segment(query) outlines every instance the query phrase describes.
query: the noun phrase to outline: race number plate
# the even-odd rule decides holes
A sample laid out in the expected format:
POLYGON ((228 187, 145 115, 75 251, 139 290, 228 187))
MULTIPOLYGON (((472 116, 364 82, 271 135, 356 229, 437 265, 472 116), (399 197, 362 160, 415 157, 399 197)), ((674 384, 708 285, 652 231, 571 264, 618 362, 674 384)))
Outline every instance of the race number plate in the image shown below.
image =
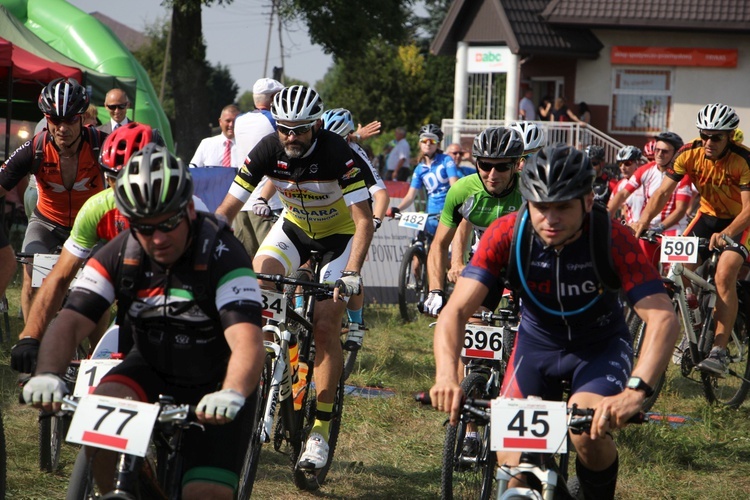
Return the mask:
POLYGON ((690 237, 662 236, 660 263, 696 263, 698 258, 699 237, 690 237))
POLYGON ((548 401, 529 399, 507 399, 499 398, 492 401, 491 406, 491 451, 531 451, 545 453, 563 453, 567 451, 567 411, 566 402, 548 401))
POLYGON ((273 320, 279 322, 284 322, 286 315, 287 299, 284 294, 266 290, 262 290, 263 305, 262 316, 267 319, 273 320))
POLYGON ((419 230, 424 230, 426 223, 428 219, 428 214, 419 212, 402 212, 399 221, 399 226, 419 230))
MULTIPOLYGON (((51 271, 52 268, 60 257, 56 254, 35 254, 33 260, 32 283, 32 288, 37 288, 41 287, 43 281, 51 271)), ((75 278, 71 283, 70 288, 72 288, 75 284, 75 278)), ((81 270, 79 269, 76 275, 76 279, 80 274, 81 270)))
POLYGON ((159 404, 150 404, 124 399, 101 396, 89 395, 81 398, 72 419, 66 440, 70 442, 134 455, 142 457, 146 455, 152 430, 160 409, 159 404))
POLYGON ((121 362, 121 360, 109 359, 87 359, 81 361, 77 376, 73 394, 74 397, 82 397, 93 393, 102 378, 115 366, 121 362))
POLYGON ((465 332, 464 344, 461 355, 464 357, 484 359, 502 359, 503 335, 503 328, 479 325, 467 324, 465 332))

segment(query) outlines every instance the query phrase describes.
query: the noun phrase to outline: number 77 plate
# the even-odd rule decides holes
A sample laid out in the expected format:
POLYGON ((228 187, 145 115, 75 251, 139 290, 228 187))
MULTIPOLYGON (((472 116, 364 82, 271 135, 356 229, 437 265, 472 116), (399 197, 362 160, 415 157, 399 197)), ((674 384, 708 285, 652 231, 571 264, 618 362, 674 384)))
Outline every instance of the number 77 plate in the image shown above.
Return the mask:
POLYGON ((146 455, 153 427, 160 409, 159 404, 151 404, 118 398, 94 395, 81 397, 72 419, 66 439, 69 442, 125 453, 142 457, 146 455))

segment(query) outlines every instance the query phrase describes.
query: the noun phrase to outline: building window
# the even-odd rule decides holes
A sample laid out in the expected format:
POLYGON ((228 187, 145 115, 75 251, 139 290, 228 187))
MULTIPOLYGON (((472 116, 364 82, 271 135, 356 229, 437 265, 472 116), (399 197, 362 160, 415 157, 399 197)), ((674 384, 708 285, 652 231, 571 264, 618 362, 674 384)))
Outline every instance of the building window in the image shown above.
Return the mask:
POLYGON ((466 119, 504 120, 506 79, 506 73, 472 73, 468 75, 468 97, 466 119))
POLYGON ((672 95, 672 71, 663 69, 613 69, 613 89, 610 128, 610 132, 640 134, 656 133, 668 130, 669 126, 672 95))

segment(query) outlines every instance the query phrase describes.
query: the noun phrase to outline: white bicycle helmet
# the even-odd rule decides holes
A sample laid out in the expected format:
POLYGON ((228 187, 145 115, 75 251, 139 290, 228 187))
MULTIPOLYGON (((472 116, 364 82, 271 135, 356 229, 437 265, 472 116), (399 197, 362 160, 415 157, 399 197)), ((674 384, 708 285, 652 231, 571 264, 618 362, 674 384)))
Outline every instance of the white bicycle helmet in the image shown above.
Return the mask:
POLYGON ((274 96, 271 111, 273 118, 278 121, 280 120, 298 122, 310 122, 319 119, 322 115, 324 111, 324 106, 322 100, 317 92, 310 88, 299 85, 295 85, 283 89, 274 96))
POLYGON ((543 129, 536 123, 525 121, 511 123, 510 127, 518 132, 524 140, 524 154, 531 154, 535 153, 544 147, 546 143, 546 139, 543 129))
POLYGON ((638 161, 642 155, 642 151, 638 148, 634 146, 630 145, 626 145, 619 150, 616 157, 616 162, 634 161, 638 161))
POLYGON ((323 128, 346 138, 349 133, 353 132, 355 128, 352 116, 349 110, 342 108, 335 108, 333 109, 327 110, 322 114, 323 128))
POLYGON ((734 130, 739 126, 740 120, 733 108, 723 104, 716 103, 714 104, 709 104, 699 111, 696 122, 696 128, 703 130, 727 131, 734 130))

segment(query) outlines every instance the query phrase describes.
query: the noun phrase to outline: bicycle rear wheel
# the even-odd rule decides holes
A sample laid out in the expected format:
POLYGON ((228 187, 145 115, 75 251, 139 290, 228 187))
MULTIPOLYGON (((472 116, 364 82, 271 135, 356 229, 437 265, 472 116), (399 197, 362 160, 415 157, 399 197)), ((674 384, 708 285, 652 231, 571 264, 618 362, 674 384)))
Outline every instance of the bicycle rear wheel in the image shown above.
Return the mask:
MULTIPOLYGON (((459 422, 456 427, 448 426, 444 443, 441 477, 441 499, 445 500, 460 499, 489 499, 492 491, 496 458, 496 454, 489 449, 490 430, 488 425, 477 425, 478 445, 476 457, 465 456, 463 452, 464 441, 467 431, 467 426, 465 422, 459 422)), ((470 374, 462 381, 461 386, 468 398, 484 398, 488 397, 485 391, 488 378, 484 373, 475 372, 470 374)))
MULTIPOLYGON (((740 301, 740 306, 732 333, 727 346, 730 361, 729 368, 731 373, 723 378, 701 373, 701 377, 705 396, 710 403, 715 403, 735 408, 739 407, 745 399, 750 389, 750 384, 737 376, 731 374, 732 372, 746 379, 750 379, 750 365, 748 361, 749 356, 748 347, 748 327, 743 305, 740 301)), ((714 338, 713 330, 706 337, 706 346, 712 346, 714 338)))
POLYGON ((6 469, 7 463, 6 446, 3 421, 2 417, 2 413, 0 413, 0 498, 5 498, 6 490, 6 469))
POLYGON ((399 308, 402 319, 407 322, 414 321, 419 313, 418 305, 424 302, 427 294, 427 278, 426 255, 422 246, 410 246, 404 254, 399 273, 399 283, 398 294, 399 308))
POLYGON ((253 488, 259 462, 261 449, 265 407, 270 393, 273 363, 270 355, 266 355, 259 385, 255 395, 253 405, 246 414, 243 428, 248 429, 248 441, 242 468, 240 473, 237 496, 237 500, 245 500, 250 498, 253 488))
MULTIPOLYGON (((633 351, 634 361, 633 366, 635 366, 640 356, 645 336, 646 325, 636 314, 631 320, 629 327, 633 343, 633 351)), ((645 397, 642 407, 643 412, 648 412, 654 405, 666 381, 666 369, 659 377, 653 386, 653 395, 645 397)))

